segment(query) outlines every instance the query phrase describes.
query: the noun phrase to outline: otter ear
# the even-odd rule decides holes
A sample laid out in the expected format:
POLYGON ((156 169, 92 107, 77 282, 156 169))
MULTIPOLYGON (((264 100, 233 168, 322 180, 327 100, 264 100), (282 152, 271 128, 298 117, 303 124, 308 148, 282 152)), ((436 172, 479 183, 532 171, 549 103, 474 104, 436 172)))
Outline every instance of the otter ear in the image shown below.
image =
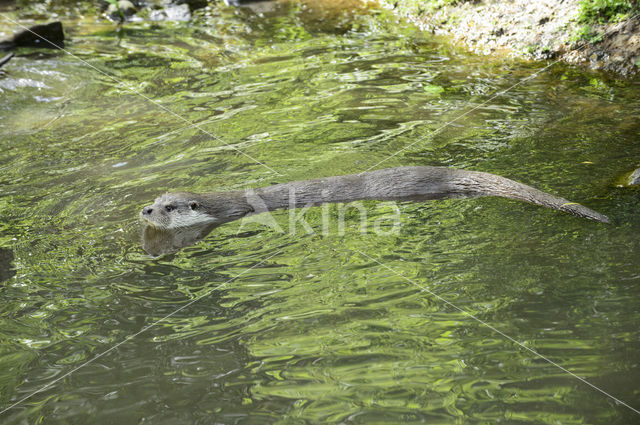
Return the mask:
POLYGON ((199 203, 196 201, 190 201, 189 204, 189 208, 190 206, 191 210, 197 210, 199 207, 199 203))

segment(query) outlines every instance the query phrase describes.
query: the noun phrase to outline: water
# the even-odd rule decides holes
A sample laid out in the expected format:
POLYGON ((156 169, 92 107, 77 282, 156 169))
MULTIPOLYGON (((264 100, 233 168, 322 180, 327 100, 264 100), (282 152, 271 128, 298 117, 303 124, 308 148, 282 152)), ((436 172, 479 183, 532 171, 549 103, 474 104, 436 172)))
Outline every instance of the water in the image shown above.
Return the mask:
MULTIPOLYGON (((476 57, 407 26, 383 11, 285 3, 261 16, 218 4, 198 13, 190 23, 132 23, 120 31, 80 8, 56 9, 65 19, 71 55, 56 51, 23 50, 0 73, 0 246, 12 250, 15 275, 0 284, 0 409, 4 409, 123 341, 121 345, 2 414, 2 423, 307 424, 407 423, 630 424, 640 420, 636 413, 443 302, 434 293, 635 408, 640 410, 640 291, 638 189, 617 187, 617 178, 640 165, 640 87, 637 80, 622 82, 559 64, 433 134, 440 127, 545 65, 476 57), (287 211, 272 215, 284 234, 263 223, 230 223, 215 230, 204 241, 171 255, 155 258, 142 251, 137 213, 165 190, 229 190, 400 165, 444 165, 498 173, 581 203, 610 216, 615 223, 608 226, 503 198, 396 204, 367 201, 366 231, 356 209, 348 209, 340 231, 340 207, 310 209, 304 217, 314 234, 299 224, 292 232, 287 211), (374 232, 376 221, 389 231, 391 218, 399 220, 399 231, 374 232), (190 302, 186 307, 130 340, 126 339, 190 302)), ((39 4, 8 14, 13 20, 39 17, 39 4)), ((16 28, 2 19, 5 36, 16 28)))

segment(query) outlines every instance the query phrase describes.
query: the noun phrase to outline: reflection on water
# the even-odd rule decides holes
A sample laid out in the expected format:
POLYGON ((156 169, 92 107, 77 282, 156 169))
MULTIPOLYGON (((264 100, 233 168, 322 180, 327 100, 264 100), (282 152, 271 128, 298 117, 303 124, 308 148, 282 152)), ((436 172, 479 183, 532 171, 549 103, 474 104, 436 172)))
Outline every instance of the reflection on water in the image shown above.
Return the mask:
POLYGON ((142 228, 142 248, 149 254, 153 256, 159 256, 165 254, 171 254, 176 252, 183 248, 194 245, 208 235, 217 225, 207 225, 184 227, 173 229, 160 229, 143 223, 142 228))
MULTIPOLYGON (((361 9, 353 13, 309 3, 281 3, 262 14, 217 4, 194 14, 192 23, 129 24, 121 32, 66 3, 68 10, 53 4, 70 32, 69 50, 120 80, 116 83, 61 52, 20 51, 0 72, 0 246, 13 251, 15 276, 0 283, 0 410, 201 296, 206 296, 5 413, 1 423, 407 423, 556 423, 627 424, 638 422, 636 414, 422 291, 357 251, 374 258, 638 409, 640 292, 638 190, 612 186, 618 176, 638 167, 639 86, 557 65, 432 135, 432 131, 544 66, 470 56, 420 33, 382 11, 361 9), (261 187, 287 181, 360 172, 419 140, 383 165, 445 165, 493 172, 571 199, 612 217, 615 225, 607 226, 506 199, 488 199, 400 204, 399 232, 362 235, 359 211, 347 208, 344 228, 323 229, 321 208, 308 209, 303 217, 316 232, 282 233, 260 223, 229 223, 208 234, 146 235, 144 252, 140 245, 139 209, 166 191, 211 192, 261 187), (136 90, 210 133, 204 133, 125 88, 136 90), (159 249, 201 239, 199 243, 159 258, 159 249)), ((378 202, 366 203, 369 229, 389 212, 378 202)), ((21 20, 42 13, 40 4, 12 14, 21 20)), ((273 219, 286 229, 290 214, 278 211, 273 219)), ((334 224, 341 212, 333 205, 328 211, 334 224)))

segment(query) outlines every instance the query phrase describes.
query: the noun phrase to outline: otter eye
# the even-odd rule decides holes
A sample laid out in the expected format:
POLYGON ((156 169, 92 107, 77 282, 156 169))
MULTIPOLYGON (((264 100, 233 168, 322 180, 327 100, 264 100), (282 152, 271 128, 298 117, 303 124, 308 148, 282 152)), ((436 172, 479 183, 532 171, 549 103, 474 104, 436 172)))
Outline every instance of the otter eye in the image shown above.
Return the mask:
POLYGON ((189 203, 189 206, 192 210, 196 210, 199 206, 199 204, 197 202, 193 201, 189 203))
POLYGON ((165 210, 168 212, 170 212, 175 208, 171 205, 167 205, 166 207, 165 205, 165 210))

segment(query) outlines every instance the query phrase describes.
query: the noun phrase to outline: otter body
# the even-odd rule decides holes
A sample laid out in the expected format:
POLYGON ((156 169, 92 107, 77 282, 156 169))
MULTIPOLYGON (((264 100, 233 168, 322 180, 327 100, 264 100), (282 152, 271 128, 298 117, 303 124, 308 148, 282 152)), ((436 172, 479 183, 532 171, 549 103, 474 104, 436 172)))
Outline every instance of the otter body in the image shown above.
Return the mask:
POLYGON ((253 190, 200 194, 182 192, 168 193, 156 199, 153 205, 144 208, 140 216, 151 225, 158 228, 169 229, 205 224, 218 225, 250 215, 280 209, 307 207, 330 203, 350 202, 359 200, 420 201, 455 198, 494 196, 516 199, 558 210, 604 223, 610 223, 606 216, 583 206, 538 190, 534 188, 494 174, 443 167, 420 166, 391 168, 356 174, 291 182, 253 190))

